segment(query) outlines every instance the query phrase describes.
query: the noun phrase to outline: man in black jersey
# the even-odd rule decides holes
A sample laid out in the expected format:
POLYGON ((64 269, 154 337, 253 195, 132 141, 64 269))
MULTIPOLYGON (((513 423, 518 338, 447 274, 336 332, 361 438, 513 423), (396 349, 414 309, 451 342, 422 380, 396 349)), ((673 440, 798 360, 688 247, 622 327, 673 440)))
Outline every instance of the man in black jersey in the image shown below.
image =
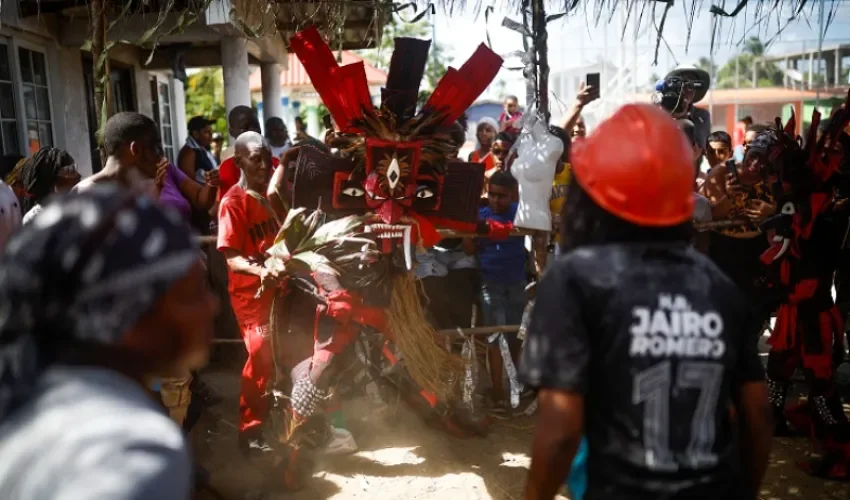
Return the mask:
POLYGON ((540 413, 532 447, 532 463, 525 494, 527 500, 552 499, 563 482, 583 434, 589 443, 587 499, 753 499, 763 476, 770 450, 772 423, 764 377, 749 323, 753 321, 747 300, 714 264, 690 246, 693 174, 692 151, 676 123, 660 109, 638 104, 625 106, 595 130, 573 154, 573 179, 568 189, 563 230, 565 253, 541 279, 520 371, 525 382, 539 390, 540 413))

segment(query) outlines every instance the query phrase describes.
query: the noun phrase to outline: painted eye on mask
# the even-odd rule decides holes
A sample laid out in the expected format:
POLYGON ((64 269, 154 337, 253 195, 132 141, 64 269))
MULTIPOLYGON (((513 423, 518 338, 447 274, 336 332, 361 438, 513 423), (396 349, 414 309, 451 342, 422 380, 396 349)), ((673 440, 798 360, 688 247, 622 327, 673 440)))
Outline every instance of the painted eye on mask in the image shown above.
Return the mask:
POLYGON ((787 215, 793 215, 797 212, 796 211, 794 204, 791 202, 788 202, 784 203, 781 209, 781 213, 787 215))
POLYGON ((435 194, 431 188, 424 186, 420 186, 417 191, 416 196, 419 199, 426 199, 433 198, 435 194))
POLYGON ((342 190, 342 194, 353 197, 361 197, 366 193, 362 188, 354 186, 350 186, 342 190))

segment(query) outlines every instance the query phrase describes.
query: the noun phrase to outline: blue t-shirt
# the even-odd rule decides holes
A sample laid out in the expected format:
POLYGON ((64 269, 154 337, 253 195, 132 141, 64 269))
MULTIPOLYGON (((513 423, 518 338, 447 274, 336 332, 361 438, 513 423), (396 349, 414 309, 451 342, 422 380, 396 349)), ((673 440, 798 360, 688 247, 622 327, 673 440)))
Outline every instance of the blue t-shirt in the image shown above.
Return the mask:
MULTIPOLYGON (((484 238, 478 239, 478 254, 482 277, 487 281, 509 284, 520 283, 526 281, 526 264, 527 254, 524 243, 524 237, 512 237, 505 240, 494 241, 484 238)), ((494 220, 500 222, 513 222, 517 209, 517 203, 512 203, 506 213, 494 214, 488 205, 479 209, 479 220, 494 220)))

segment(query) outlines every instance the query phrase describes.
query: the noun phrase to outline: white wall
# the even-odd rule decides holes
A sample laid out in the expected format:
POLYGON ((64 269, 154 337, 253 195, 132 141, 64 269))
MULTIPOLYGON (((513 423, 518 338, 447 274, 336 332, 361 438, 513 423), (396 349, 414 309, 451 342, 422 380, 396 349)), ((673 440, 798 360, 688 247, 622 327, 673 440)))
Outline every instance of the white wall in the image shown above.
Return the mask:
POLYGON ((59 123, 58 119, 54 123, 54 135, 57 146, 66 149, 76 161, 80 173, 85 177, 92 174, 92 161, 88 131, 89 127, 86 103, 86 91, 83 78, 82 55, 77 48, 57 47, 50 51, 55 56, 48 59, 51 84, 52 107, 57 118, 61 118, 63 123, 59 123), (67 82, 76 82, 71 85, 67 82))

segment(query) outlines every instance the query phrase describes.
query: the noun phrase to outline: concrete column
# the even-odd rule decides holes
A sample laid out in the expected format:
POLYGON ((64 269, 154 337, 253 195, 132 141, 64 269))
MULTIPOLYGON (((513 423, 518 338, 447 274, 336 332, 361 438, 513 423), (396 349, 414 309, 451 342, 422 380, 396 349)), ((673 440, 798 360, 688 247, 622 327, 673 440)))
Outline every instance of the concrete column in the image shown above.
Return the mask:
POLYGON ((786 57, 784 60, 784 69, 785 71, 783 77, 783 86, 787 88, 789 85, 789 79, 787 73, 790 68, 789 63, 790 65, 789 58, 786 57))
POLYGON ((813 85, 814 63, 814 52, 809 53, 809 68, 808 83, 808 87, 810 90, 815 87, 813 85))
POLYGON ((317 103, 312 105, 307 108, 306 118, 307 118, 306 122, 307 130, 308 135, 318 138, 320 131, 320 122, 318 112, 318 108, 317 103))
POLYGON ((841 86, 842 63, 841 52, 840 47, 836 48, 834 58, 834 86, 837 88, 841 86))
POLYGON ((221 48, 225 107, 228 112, 235 107, 240 105, 251 106, 251 100, 249 82, 249 76, 250 70, 248 62, 248 56, 245 39, 237 37, 224 37, 221 42, 221 48))
MULTIPOLYGON (((170 78, 173 96, 172 107, 173 115, 172 120, 175 139, 175 144, 178 152, 186 140, 188 135, 185 102, 185 84, 172 76, 170 78)), ((208 116, 207 118, 218 118, 216 117, 208 116)))
POLYGON ((281 102, 280 71, 281 73, 280 65, 275 63, 265 63, 261 65, 262 96, 264 121, 272 117, 276 117, 283 118, 283 110, 281 102))

